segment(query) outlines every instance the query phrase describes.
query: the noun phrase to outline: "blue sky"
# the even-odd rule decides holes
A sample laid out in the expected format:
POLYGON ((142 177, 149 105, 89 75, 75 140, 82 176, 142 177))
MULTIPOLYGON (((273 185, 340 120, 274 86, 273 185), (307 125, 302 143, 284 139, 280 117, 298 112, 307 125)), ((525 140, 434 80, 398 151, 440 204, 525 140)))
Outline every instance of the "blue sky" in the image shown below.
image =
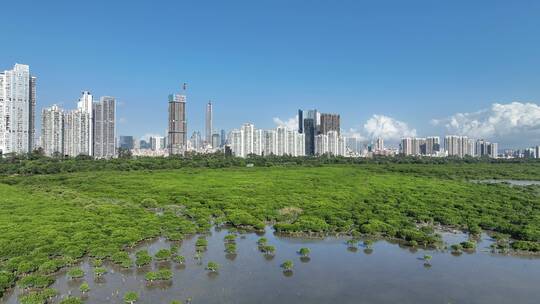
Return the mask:
POLYGON ((3 15, 2 44, 0 48, 0 69, 10 68, 15 62, 29 64, 33 73, 38 77, 38 109, 56 103, 68 108, 74 107, 81 90, 89 90, 96 95, 110 95, 118 97, 118 133, 140 136, 151 133, 164 133, 166 128, 167 94, 178 90, 182 82, 188 82, 188 129, 203 131, 205 103, 210 99, 214 102, 216 128, 232 129, 248 121, 262 128, 275 127, 274 117, 284 121, 293 117, 298 108, 316 108, 324 112, 341 113, 343 130, 368 138, 375 135, 384 135, 390 139, 409 134, 421 136, 466 133, 471 136, 492 138, 504 146, 540 144, 540 1, 205 1, 156 1, 10 1, 2 4, 3 15))

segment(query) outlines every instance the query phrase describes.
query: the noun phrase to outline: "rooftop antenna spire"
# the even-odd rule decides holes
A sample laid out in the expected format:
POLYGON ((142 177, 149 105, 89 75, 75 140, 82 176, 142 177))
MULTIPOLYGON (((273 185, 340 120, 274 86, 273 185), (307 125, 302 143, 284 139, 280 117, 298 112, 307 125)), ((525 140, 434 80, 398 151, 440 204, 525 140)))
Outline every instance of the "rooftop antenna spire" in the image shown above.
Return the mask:
POLYGON ((183 92, 185 93, 187 89, 187 83, 183 83, 182 88, 183 92))

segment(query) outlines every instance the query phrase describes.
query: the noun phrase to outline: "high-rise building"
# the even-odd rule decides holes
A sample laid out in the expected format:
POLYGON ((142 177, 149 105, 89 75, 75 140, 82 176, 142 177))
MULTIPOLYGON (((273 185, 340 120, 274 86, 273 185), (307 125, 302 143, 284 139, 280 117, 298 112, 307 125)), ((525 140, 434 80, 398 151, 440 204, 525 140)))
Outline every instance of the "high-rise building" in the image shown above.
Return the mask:
POLYGON ((0 73, 0 153, 26 153, 34 150, 35 128, 36 88, 36 77, 31 76, 29 65, 15 64, 13 69, 0 73))
POLYGON ((139 142, 139 149, 144 150, 150 150, 151 148, 151 144, 149 140, 147 141, 144 139, 140 139, 139 142))
POLYGON ((119 136, 119 148, 130 150, 134 149, 134 140, 133 136, 119 136))
POLYGON ((523 157, 526 158, 533 158, 537 157, 535 155, 535 149, 533 148, 525 148, 523 153, 523 157))
POLYGON ((426 137, 426 155, 434 156, 435 155, 440 151, 440 138, 437 136, 426 137))
POLYGON ((295 146, 296 150, 293 156, 305 156, 305 134, 301 133, 296 133, 295 131, 295 133, 296 141, 295 139, 296 144, 295 146))
POLYGON ((456 156, 461 158, 467 156, 475 156, 474 147, 474 142, 466 136, 459 136, 451 135, 445 137, 444 145, 449 157, 450 156, 456 156))
POLYGON ((305 155, 315 155, 315 143, 316 127, 315 120, 312 118, 306 118, 305 117, 304 122, 303 134, 305 134, 305 155))
POLYGON ((179 94, 169 95, 169 99, 168 140, 169 155, 183 155, 186 149, 187 139, 186 133, 187 129, 186 114, 185 110, 186 104, 186 97, 185 93, 186 89, 186 84, 183 85, 183 94, 179 94))
POLYGON ((289 155, 294 156, 294 155, 296 151, 296 138, 295 134, 298 133, 295 131, 286 129, 285 136, 285 140, 284 155, 289 155))
POLYGON ((239 157, 245 157, 244 152, 243 138, 244 138, 242 130, 235 130, 237 129, 230 131, 230 137, 229 135, 231 150, 233 155, 239 157))
POLYGON ((320 125, 320 112, 317 111, 319 110, 314 109, 312 110, 308 110, 307 118, 309 119, 313 119, 316 132, 318 132, 320 125))
POLYGON ((497 143, 491 143, 483 139, 478 139, 480 140, 477 140, 474 146, 474 150, 475 150, 473 154, 478 157, 482 157, 497 158, 498 156, 498 147, 497 143))
POLYGON ((487 157, 488 155, 488 151, 490 143, 487 141, 483 139, 480 139, 476 141, 475 146, 475 155, 479 157, 487 157))
POLYGON ((226 142, 226 133, 224 129, 221 129, 220 136, 220 145, 221 147, 225 146, 226 142))
POLYGON ((242 156, 245 157, 249 155, 254 153, 254 125, 250 123, 245 123, 241 128, 243 140, 242 139, 243 151, 242 156))
POLYGON ((315 155, 321 155, 325 154, 329 152, 328 141, 328 135, 324 134, 318 134, 320 135, 315 136, 315 155))
POLYGON ((199 131, 194 131, 196 132, 193 132, 191 137, 190 139, 191 143, 191 147, 196 151, 200 150, 202 147, 202 140, 201 135, 199 131))
POLYGON ((537 159, 540 158, 540 145, 539 145, 535 147, 535 156, 537 159))
POLYGON ((48 108, 43 108, 42 113, 41 145, 44 151, 45 155, 50 156, 57 155, 55 154, 63 155, 64 151, 63 145, 64 141, 63 119, 64 115, 62 109, 57 106, 58 105, 54 105, 48 108))
POLYGON ((351 138, 347 138, 346 143, 346 150, 356 154, 358 154, 362 152, 362 144, 359 138, 353 137, 349 137, 351 138))
POLYGON ((413 138, 409 137, 407 137, 401 139, 400 149, 402 154, 406 156, 414 155, 413 154, 413 138))
POLYGON ((153 136, 149 138, 151 150, 154 151, 160 151, 164 149, 165 149, 165 138, 160 136, 153 136))
POLYGON ((265 130, 264 133, 264 149, 263 151, 264 155, 276 155, 277 153, 277 134, 275 130, 265 130))
POLYGON ((220 147, 221 137, 219 133, 215 133, 213 134, 212 135, 212 142, 211 144, 214 149, 216 149, 220 147))
POLYGON ((498 158, 498 144, 496 143, 492 143, 489 145, 488 152, 488 156, 491 158, 498 158))
POLYGON ((253 149, 253 153, 257 155, 263 155, 263 153, 265 146, 264 140, 265 140, 264 132, 262 129, 258 129, 254 131, 254 135, 253 139, 254 139, 253 149))
POLYGON ((93 131, 94 143, 94 156, 98 158, 113 158, 116 154, 115 134, 116 130, 115 126, 116 104, 115 97, 105 96, 100 98, 99 102, 94 103, 93 107, 94 127, 93 131))
POLYGON ((64 113, 64 155, 75 157, 81 155, 90 155, 91 147, 93 144, 93 138, 89 139, 89 133, 93 128, 90 118, 90 114, 83 109, 79 108, 64 113))
POLYGON ((347 156, 347 151, 346 146, 347 138, 343 136, 339 136, 338 147, 338 155, 341 156, 347 156))
POLYGON ((88 129, 84 132, 80 132, 80 135, 84 135, 84 138, 78 139, 81 141, 87 142, 80 144, 88 148, 88 151, 81 151, 82 154, 89 155, 94 155, 93 150, 93 142, 94 138, 93 131, 94 121, 93 114, 93 107, 94 103, 92 94, 88 91, 82 91, 79 100, 77 104, 79 110, 84 113, 88 114, 87 120, 88 118, 89 122, 84 126, 88 129))
POLYGON ((205 140, 207 144, 211 145, 215 148, 217 148, 218 147, 212 145, 213 125, 213 110, 211 101, 210 100, 207 104, 206 109, 205 131, 205 140))
POLYGON ((384 149, 384 141, 382 137, 378 137, 375 142, 375 151, 383 151, 384 149))
POLYGON ((284 127, 280 126, 276 128, 276 140, 277 138, 276 145, 276 155, 281 156, 286 154, 287 138, 287 129, 284 127))
POLYGON ((426 138, 422 138, 406 137, 408 138, 403 138, 401 141, 401 153, 406 156, 415 156, 426 155, 427 153, 427 142, 426 138))
POLYGON ((299 133, 303 133, 304 121, 304 111, 300 109, 298 111, 298 131, 299 133))
POLYGON ((324 134, 326 134, 331 131, 336 131, 339 137, 340 133, 340 115, 338 114, 333 114, 323 113, 321 114, 320 115, 320 122, 319 133, 324 134))
MULTIPOLYGON (((335 155, 333 156, 339 155, 339 136, 337 131, 333 130, 326 133, 327 136, 328 146, 328 153, 331 155, 335 155)), ((324 116, 321 116, 321 127, 322 125, 322 117, 324 116)))

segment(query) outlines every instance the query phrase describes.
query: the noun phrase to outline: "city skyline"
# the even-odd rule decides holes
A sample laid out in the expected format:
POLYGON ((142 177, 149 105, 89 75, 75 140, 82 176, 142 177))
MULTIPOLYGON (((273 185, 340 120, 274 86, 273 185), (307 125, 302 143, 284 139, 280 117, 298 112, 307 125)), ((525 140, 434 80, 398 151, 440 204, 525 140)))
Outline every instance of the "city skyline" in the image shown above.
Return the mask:
MULTIPOLYGON (((194 131, 188 141, 188 125, 186 115, 187 83, 183 83, 181 94, 169 94, 169 100, 167 137, 158 135, 149 135, 146 141, 152 151, 159 155, 167 148, 169 155, 182 154, 186 151, 197 151, 205 153, 224 148, 226 142, 232 148, 233 154, 245 157, 250 154, 264 155, 265 153, 294 156, 331 154, 344 156, 363 155, 367 152, 384 155, 393 155, 395 150, 404 155, 433 156, 480 156, 499 157, 499 143, 488 143, 489 138, 481 136, 474 138, 463 135, 449 133, 444 135, 444 149, 440 149, 439 136, 417 137, 415 132, 400 135, 397 147, 390 145, 391 149, 384 149, 385 133, 371 132, 371 138, 366 138, 359 134, 342 132, 340 114, 334 113, 322 113, 316 109, 306 110, 299 109, 295 118, 284 122, 275 118, 277 138, 273 140, 275 147, 263 153, 267 136, 262 129, 254 130, 251 123, 251 136, 248 140, 242 135, 241 143, 234 142, 236 133, 249 134, 242 130, 232 129, 227 137, 225 129, 219 131, 213 129, 213 105, 211 101, 206 104, 205 115, 205 135, 203 141, 199 131, 194 131), (302 136, 302 153, 297 152, 296 144, 298 140, 291 136, 292 150, 288 148, 283 137, 280 149, 279 138, 280 129, 285 133, 294 132, 302 136), (354 143, 350 144, 347 139, 353 139, 354 143), (243 146, 250 142, 251 148, 243 146), (363 148, 358 150, 358 144, 362 144, 363 148)), ((29 65, 15 64, 13 70, 6 70, 1 74, 2 98, 2 108, 17 110, 1 112, 6 122, 2 127, 3 136, 2 151, 22 153, 41 147, 48 156, 57 154, 75 156, 82 154, 89 155, 99 158, 108 158, 117 156, 117 147, 122 145, 122 137, 131 137, 133 147, 133 136, 116 134, 116 101, 114 97, 105 96, 95 103, 90 91, 82 91, 76 109, 66 112, 56 104, 42 109, 41 120, 41 130, 39 137, 35 137, 36 77, 31 75, 29 65), (24 127, 14 132, 10 128, 11 124, 24 127), (15 142, 16 148, 9 148, 15 142)), ((538 144, 527 147, 518 147, 517 150, 505 149, 502 155, 506 157, 538 157, 538 144)), ((378 127, 387 128, 386 123, 378 127)), ((150 154, 141 151, 145 156, 150 154)))
POLYGON ((83 89, 102 96, 112 95, 118 98, 118 134, 161 134, 168 127, 163 114, 168 108, 160 102, 181 80, 190 83, 190 104, 186 113, 191 130, 204 131, 204 106, 210 98, 214 104, 214 125, 228 130, 245 121, 252 121, 265 128, 275 127, 274 118, 288 122, 298 108, 316 108, 323 112, 340 113, 344 133, 359 133, 369 139, 382 133, 389 143, 404 135, 419 136, 458 134, 498 141, 502 147, 531 146, 540 141, 539 126, 540 76, 537 71, 540 43, 537 38, 540 21, 534 13, 540 9, 540 3, 527 1, 519 5, 503 1, 455 1, 436 5, 428 1, 396 2, 392 5, 351 1, 335 4, 299 1, 294 3, 276 1, 265 5, 251 2, 217 3, 210 5, 164 1, 159 4, 135 3, 126 8, 123 4, 98 1, 89 4, 61 1, 53 3, 8 2, 3 8, 7 11, 24 11, 37 26, 30 26, 15 14, 6 14, 4 37, 10 46, 0 49, 1 69, 9 69, 15 61, 30 65, 34 74, 38 76, 38 111, 53 104, 66 105, 83 89), (182 11, 182 25, 162 16, 164 11, 182 11), (79 22, 82 10, 94 22, 79 22), (29 41, 41 47, 39 53, 27 47, 29 41), (150 25, 137 20, 154 20, 150 25), (100 51, 105 44, 108 52, 100 51))

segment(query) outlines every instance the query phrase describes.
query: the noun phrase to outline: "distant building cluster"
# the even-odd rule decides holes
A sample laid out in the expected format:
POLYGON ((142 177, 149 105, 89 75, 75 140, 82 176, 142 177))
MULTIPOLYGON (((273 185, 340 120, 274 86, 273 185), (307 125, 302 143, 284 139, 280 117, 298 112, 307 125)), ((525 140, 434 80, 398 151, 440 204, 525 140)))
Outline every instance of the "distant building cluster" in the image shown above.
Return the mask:
POLYGON ((298 112, 298 132, 304 135, 304 139, 305 155, 324 155, 347 156, 346 139, 341 133, 341 120, 339 114, 321 113, 316 109, 305 111, 300 109, 298 112))
POLYGON ((285 155, 294 156, 317 155, 327 155, 343 156, 347 155, 346 142, 346 138, 341 136, 340 123, 340 115, 321 113, 316 110, 310 110, 308 111, 298 110, 298 129, 292 129, 282 126, 269 130, 256 129, 252 123, 246 123, 239 129, 232 130, 229 134, 227 143, 230 148, 233 155, 240 157, 245 157, 251 154, 258 155, 274 155, 281 156, 285 155))
POLYGON ((116 156, 116 126, 115 122, 116 108, 115 98, 108 96, 101 97, 99 101, 94 101, 91 93, 84 90, 77 104, 77 108, 72 110, 64 110, 56 105, 42 109, 41 142, 41 146, 46 156, 68 156, 73 157, 81 155, 92 156, 98 158, 111 158, 116 156))
POLYGON ((156 156, 183 155, 187 152, 206 153, 220 151, 240 157, 251 155, 263 155, 316 156, 327 155, 353 157, 392 156, 398 155, 436 157, 540 158, 540 146, 517 150, 506 150, 499 154, 498 144, 482 139, 473 139, 466 136, 454 135, 445 136, 441 142, 439 136, 402 138, 397 148, 386 147, 383 136, 372 138, 368 144, 365 139, 343 136, 341 129, 341 115, 332 113, 321 113, 317 110, 297 110, 298 124, 295 128, 282 126, 268 130, 258 129, 250 122, 227 133, 224 129, 216 130, 214 123, 214 105, 211 100, 206 104, 204 133, 195 130, 188 139, 188 128, 186 114, 187 86, 184 82, 180 93, 168 95, 168 124, 165 136, 154 135, 143 139, 136 139, 132 136, 116 136, 116 101, 114 97, 104 96, 95 101, 89 91, 83 91, 75 109, 66 110, 55 104, 41 110, 41 135, 36 138, 36 77, 31 74, 29 65, 15 64, 12 69, 0 72, 0 154, 24 154, 40 147, 46 156, 74 156, 85 155, 97 158, 111 158, 126 151, 136 156, 156 156))
POLYGON ((233 155, 240 157, 245 157, 252 154, 257 155, 276 155, 280 156, 284 155, 299 156, 305 155, 305 148, 304 135, 293 130, 289 130, 284 127, 278 127, 274 130, 269 130, 255 129, 254 125, 250 123, 246 123, 239 129, 232 130, 229 135, 228 144, 233 155))
POLYGON ((522 149, 514 150, 505 150, 503 153, 503 157, 506 158, 533 158, 540 159, 540 144, 539 146, 522 149))
POLYGON ((402 155, 409 156, 431 156, 436 157, 447 156, 458 157, 462 158, 467 156, 474 157, 483 157, 498 158, 498 143, 491 143, 482 139, 476 141, 465 136, 450 135, 444 137, 444 146, 441 148, 440 138, 437 136, 422 138, 417 138, 409 137, 401 139, 400 150, 402 155))

